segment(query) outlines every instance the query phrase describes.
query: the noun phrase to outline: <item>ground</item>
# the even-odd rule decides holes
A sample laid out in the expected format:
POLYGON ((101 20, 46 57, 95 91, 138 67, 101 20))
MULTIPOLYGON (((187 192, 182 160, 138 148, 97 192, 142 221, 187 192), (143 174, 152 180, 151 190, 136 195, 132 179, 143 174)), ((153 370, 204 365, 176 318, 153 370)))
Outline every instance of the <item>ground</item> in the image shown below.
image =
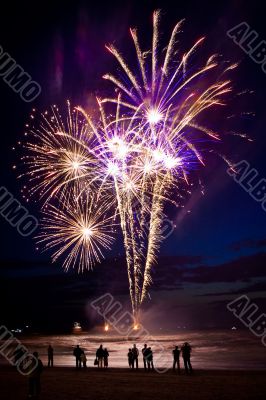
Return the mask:
MULTIPOLYGON (((83 400, 87 399, 94 400, 134 400, 138 399, 143 400, 175 400, 179 398, 183 400, 193 399, 216 400, 254 400, 266 399, 266 371, 196 371, 192 376, 178 375, 170 371, 164 374, 159 374, 155 372, 146 373, 142 370, 136 371, 121 369, 98 370, 97 368, 89 368, 85 370, 77 371, 72 368, 55 368, 53 369, 45 369, 42 375, 42 389, 40 400, 83 400)), ((0 400, 18 400, 27 398, 27 379, 19 374, 13 367, 0 367, 0 400)))

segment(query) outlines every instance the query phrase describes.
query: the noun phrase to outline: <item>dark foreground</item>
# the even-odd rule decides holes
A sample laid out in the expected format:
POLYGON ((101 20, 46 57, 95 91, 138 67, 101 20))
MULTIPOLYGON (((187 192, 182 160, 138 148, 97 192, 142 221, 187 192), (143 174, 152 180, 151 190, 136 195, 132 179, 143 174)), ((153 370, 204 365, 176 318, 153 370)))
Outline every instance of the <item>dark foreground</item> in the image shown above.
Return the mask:
MULTIPOLYGON (((135 371, 120 369, 98 370, 94 368, 78 371, 71 368, 63 368, 59 367, 51 370, 46 368, 42 375, 42 392, 39 400, 81 400, 85 399, 100 400, 108 399, 117 400, 152 400, 173 400, 180 399, 184 400, 191 399, 214 400, 218 399, 235 400, 253 400, 266 399, 266 371, 196 371, 191 377, 183 374, 179 376, 171 371, 163 374, 153 373, 144 373, 143 370, 135 371)), ((27 379, 19 374, 16 370, 9 367, 1 367, 0 372, 0 400, 18 400, 27 398, 27 379)))

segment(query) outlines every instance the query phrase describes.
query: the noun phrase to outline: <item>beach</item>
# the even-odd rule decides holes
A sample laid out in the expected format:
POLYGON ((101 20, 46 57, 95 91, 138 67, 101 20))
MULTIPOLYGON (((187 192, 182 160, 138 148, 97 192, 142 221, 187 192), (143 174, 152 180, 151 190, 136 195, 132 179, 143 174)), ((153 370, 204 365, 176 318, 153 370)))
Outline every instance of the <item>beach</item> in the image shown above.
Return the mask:
MULTIPOLYGON (((38 351, 45 368, 42 377, 42 391, 40 400, 76 400, 89 399, 102 400, 107 399, 118 400, 145 399, 162 400, 181 399, 217 400, 266 399, 266 377, 265 348, 257 338, 245 331, 232 332, 219 331, 215 332, 189 332, 172 335, 156 335, 149 343, 153 349, 155 366, 158 372, 144 372, 142 357, 139 357, 139 371, 129 370, 127 362, 127 351, 135 342, 141 351, 143 344, 143 338, 133 338, 127 339, 113 335, 93 335, 89 334, 74 335, 26 336, 21 338, 21 342, 30 351, 38 351), (181 345, 187 338, 192 345, 192 365, 194 369, 193 375, 185 376, 183 362, 181 357, 181 375, 172 372, 172 349, 175 344, 181 345), (108 370, 100 370, 94 366, 95 352, 101 343, 107 347, 110 355, 108 370), (87 369, 75 370, 75 360, 73 356, 73 349, 78 343, 87 355, 87 369), (54 359, 55 367, 51 369, 47 368, 47 347, 50 342, 53 346, 55 351, 54 359), (160 352, 158 345, 162 346, 163 352, 163 358, 160 352)), ((28 391, 28 384, 27 379, 19 374, 8 362, 4 357, 0 357, 0 386, 1 400, 16 400, 25 399, 28 391)))
MULTIPOLYGON (((266 349, 258 338, 246 330, 238 331, 219 331, 189 331, 179 332, 170 335, 154 334, 147 338, 137 337, 125 338, 111 333, 105 334, 93 334, 89 332, 78 335, 71 334, 67 335, 48 335, 18 336, 18 338, 27 349, 31 352, 38 351, 40 357, 45 365, 47 362, 47 348, 50 343, 54 347, 54 352, 55 366, 60 367, 72 367, 75 363, 73 355, 74 348, 78 343, 85 352, 88 360, 87 363, 88 367, 92 367, 95 357, 96 350, 101 344, 108 349, 110 355, 109 360, 109 366, 113 368, 127 368, 128 365, 127 358, 128 349, 135 343, 140 351, 146 342, 152 349, 154 353, 154 363, 157 368, 163 369, 171 367, 172 363, 172 351, 175 345, 181 346, 186 340, 192 345, 192 361, 193 367, 197 370, 266 370, 266 349)), ((9 364, 4 357, 0 357, 0 366, 9 364)))
MULTIPOLYGON (((55 367, 51 369, 45 368, 41 380, 42 390, 40 400, 72 400, 77 399, 82 400, 89 399, 105 400, 109 399, 116 400, 150 399, 172 400, 180 398, 184 400, 196 399, 213 400, 217 399, 226 400, 253 400, 265 399, 266 393, 266 371, 259 371, 203 370, 195 371, 192 375, 178 374, 171 371, 161 374, 154 372, 146 372, 141 369, 134 371, 127 369, 119 369, 111 368, 107 370, 99 370, 95 368, 88 368, 84 370, 78 370, 68 367, 55 367)), ((20 375, 15 368, 4 366, 0 368, 1 400, 18 400, 26 398, 28 388, 27 383, 27 378, 20 375)))

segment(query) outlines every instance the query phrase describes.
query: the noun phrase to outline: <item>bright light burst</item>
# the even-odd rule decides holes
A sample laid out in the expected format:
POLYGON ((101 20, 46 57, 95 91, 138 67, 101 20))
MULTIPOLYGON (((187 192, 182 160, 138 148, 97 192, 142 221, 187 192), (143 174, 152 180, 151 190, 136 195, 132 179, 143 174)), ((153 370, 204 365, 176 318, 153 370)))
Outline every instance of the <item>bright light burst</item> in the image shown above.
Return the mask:
POLYGON ((211 143, 219 138, 218 133, 198 122, 198 116, 205 111, 224 104, 223 96, 231 91, 230 81, 224 78, 225 73, 237 65, 231 65, 222 72, 216 56, 209 57, 206 63, 197 69, 189 64, 190 58, 204 41, 201 37, 185 54, 178 54, 177 37, 183 22, 181 21, 175 26, 166 49, 161 50, 159 40, 159 12, 155 10, 153 18, 153 33, 151 50, 144 52, 141 48, 136 29, 130 31, 135 46, 139 70, 135 73, 113 44, 107 47, 118 61, 121 69, 119 78, 109 73, 103 77, 114 83, 119 94, 114 98, 97 99, 99 107, 99 118, 93 117, 80 106, 71 111, 69 105, 66 124, 56 107, 52 107, 52 118, 44 114, 40 124, 29 130, 33 137, 24 145, 30 152, 23 158, 26 162, 30 179, 30 194, 38 193, 44 202, 45 212, 40 240, 48 249, 54 249, 53 259, 64 257, 64 268, 77 265, 80 270, 91 267, 103 257, 102 249, 110 248, 113 238, 115 219, 119 217, 124 240, 131 300, 136 322, 140 306, 146 297, 151 283, 151 269, 155 264, 163 234, 164 211, 166 202, 179 205, 181 195, 188 183, 189 173, 198 163, 204 164, 200 146, 205 135, 211 143))
MULTIPOLYGON (((45 199, 46 203, 56 195, 58 195, 66 198, 73 194, 74 189, 79 189, 80 185, 86 186, 86 183, 94 181, 89 178, 94 164, 98 161, 93 152, 90 150, 93 145, 89 129, 87 124, 80 114, 76 112, 71 112, 69 102, 66 121, 63 120, 56 106, 51 107, 51 113, 47 111, 41 115, 36 127, 28 127, 27 136, 31 140, 25 143, 24 147, 27 149, 27 155, 22 158, 27 165, 28 170, 27 175, 29 179, 29 196, 38 193, 41 199, 45 199)), ((35 116, 32 114, 32 120, 35 121, 35 116)))
POLYGON ((59 257, 64 257, 63 266, 67 271, 71 267, 77 266, 79 271, 92 268, 96 262, 100 262, 103 257, 102 249, 110 249, 113 242, 114 226, 113 217, 108 215, 108 208, 103 203, 99 210, 94 198, 86 197, 84 200, 82 196, 64 202, 65 206, 61 208, 61 201, 59 207, 50 204, 45 207, 44 214, 41 225, 41 231, 38 237, 38 243, 42 243, 45 249, 52 249, 53 253, 52 258, 55 262, 59 257))
POLYGON ((151 125, 156 124, 161 120, 162 120, 163 116, 162 115, 158 110, 154 109, 151 109, 147 111, 147 119, 148 121, 151 125))

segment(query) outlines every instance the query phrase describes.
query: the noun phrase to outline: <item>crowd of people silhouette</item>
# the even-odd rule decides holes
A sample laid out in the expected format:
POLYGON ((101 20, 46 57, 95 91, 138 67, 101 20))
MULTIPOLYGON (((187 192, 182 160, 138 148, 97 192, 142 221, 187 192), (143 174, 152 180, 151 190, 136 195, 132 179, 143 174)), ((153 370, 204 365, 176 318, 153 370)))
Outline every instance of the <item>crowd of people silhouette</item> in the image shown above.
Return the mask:
MULTIPOLYGON (((172 351, 173 359, 173 366, 172 368, 175 373, 176 369, 179 375, 181 373, 180 358, 182 355, 185 372, 187 374, 192 374, 191 355, 192 349, 189 343, 186 342, 180 347, 176 345, 172 351)), ((29 398, 38 398, 41 386, 40 381, 41 374, 43 370, 43 364, 39 357, 39 353, 35 352, 33 354, 38 361, 37 367, 29 376, 29 398)), ((101 369, 107 369, 109 364, 108 362, 109 354, 108 350, 101 345, 96 351, 94 362, 94 365, 101 369)), ((141 351, 143 362, 144 371, 154 371, 155 369, 153 361, 153 350, 145 343, 141 351)), ((75 363, 76 369, 85 369, 87 366, 87 357, 84 350, 78 345, 73 349, 73 355, 75 359, 75 363)), ((139 359, 140 352, 135 343, 133 347, 128 349, 127 355, 129 368, 133 370, 139 370, 139 359)), ((50 344, 47 349, 47 367, 50 368, 54 367, 54 349, 50 344)), ((17 350, 14 354, 15 360, 22 355, 17 350)))
MULTIPOLYGON (((190 361, 192 349, 189 343, 185 342, 181 347, 177 346, 176 345, 172 352, 173 356, 173 371, 177 371, 180 375, 181 370, 180 363, 180 355, 182 355, 184 366, 185 371, 187 374, 192 373, 192 366, 190 361)), ((104 349, 102 343, 97 350, 95 356, 94 365, 100 368, 108 368, 108 363, 109 353, 106 347, 104 349)), ((143 359, 143 366, 145 371, 151 371, 155 369, 153 361, 153 350, 145 344, 141 351, 143 359)), ((128 359, 128 365, 130 369, 139 369, 139 363, 138 361, 140 352, 135 343, 133 347, 128 349, 127 357, 128 359)), ((73 352, 76 362, 76 368, 79 369, 87 367, 87 358, 83 349, 82 350, 78 344, 73 352)), ((48 351, 48 367, 53 366, 53 349, 49 344, 48 351)))

